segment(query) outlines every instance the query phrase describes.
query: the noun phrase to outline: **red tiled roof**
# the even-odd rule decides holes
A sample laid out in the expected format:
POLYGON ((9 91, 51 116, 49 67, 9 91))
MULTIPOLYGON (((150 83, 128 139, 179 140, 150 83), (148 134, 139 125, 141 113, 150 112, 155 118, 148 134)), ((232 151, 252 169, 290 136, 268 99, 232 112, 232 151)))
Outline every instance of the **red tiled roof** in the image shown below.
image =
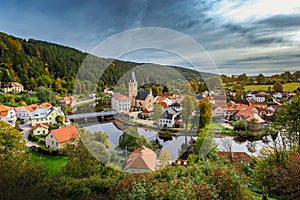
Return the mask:
POLYGON ((159 102, 162 107, 164 108, 168 108, 168 106, 166 102, 159 102))
POLYGON ((74 126, 68 126, 66 127, 53 130, 51 132, 57 140, 57 141, 61 143, 64 142, 69 141, 71 139, 78 139, 79 137, 79 133, 76 127, 76 126, 72 125, 74 126))
POLYGON ((141 169, 154 171, 155 170, 156 160, 156 153, 154 152, 150 149, 144 146, 142 146, 131 153, 127 160, 126 166, 125 166, 123 170, 125 171, 131 168, 134 169, 141 169))
POLYGON ((234 163, 238 163, 242 162, 245 163, 249 162, 251 158, 247 153, 243 152, 223 152, 220 151, 216 153, 220 156, 224 156, 229 159, 230 158, 230 154, 232 153, 233 164, 234 163))
POLYGON ((48 123, 44 123, 46 124, 37 124, 32 128, 32 132, 33 131, 39 127, 44 127, 42 128, 48 129, 49 127, 48 128, 48 123))
POLYGON ((19 83, 15 82, 13 82, 9 84, 13 87, 23 87, 23 85, 19 83))
POLYGON ((114 99, 119 100, 130 100, 129 97, 126 96, 122 94, 117 94, 113 96, 114 99))
POLYGON ((2 105, 0 105, 0 116, 6 116, 9 110, 12 110, 13 108, 8 106, 2 105))
POLYGON ((49 103, 47 102, 46 102, 43 103, 39 105, 41 106, 38 107, 49 108, 53 106, 49 103))
POLYGON ((76 99, 72 96, 68 96, 66 97, 62 97, 61 100, 65 100, 66 101, 70 100, 71 101, 76 99))

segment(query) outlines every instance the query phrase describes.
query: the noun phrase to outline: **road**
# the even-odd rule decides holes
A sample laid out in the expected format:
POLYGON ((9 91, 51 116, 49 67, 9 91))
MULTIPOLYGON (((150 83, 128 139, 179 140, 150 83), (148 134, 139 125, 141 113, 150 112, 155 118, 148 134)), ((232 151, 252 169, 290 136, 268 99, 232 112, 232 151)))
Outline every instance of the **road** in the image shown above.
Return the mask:
POLYGON ((22 131, 24 138, 25 143, 26 141, 26 146, 30 147, 33 146, 37 146, 38 148, 38 145, 28 140, 28 137, 30 133, 32 128, 31 126, 31 122, 26 122, 28 123, 22 124, 21 123, 19 127, 24 131, 22 131))

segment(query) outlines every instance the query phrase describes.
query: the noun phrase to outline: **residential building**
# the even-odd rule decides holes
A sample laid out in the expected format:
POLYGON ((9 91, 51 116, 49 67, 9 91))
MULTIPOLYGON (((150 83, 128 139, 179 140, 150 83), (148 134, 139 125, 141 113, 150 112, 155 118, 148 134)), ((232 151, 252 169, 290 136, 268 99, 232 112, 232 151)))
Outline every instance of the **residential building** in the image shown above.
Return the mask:
POLYGON ((156 167, 156 160, 157 156, 155 152, 148 148, 144 146, 142 146, 131 153, 126 162, 126 164, 123 170, 125 172, 141 173, 145 172, 154 171, 156 167))
POLYGON ((38 105, 37 104, 33 104, 28 106, 23 106, 17 107, 15 108, 16 116, 19 119, 29 119, 32 115, 32 114, 38 107, 38 105))
POLYGON ((54 150, 60 149, 65 147, 68 144, 73 144, 80 138, 79 133, 75 125, 71 126, 66 126, 66 127, 53 130, 52 129, 48 135, 47 135, 45 139, 46 141, 46 147, 50 148, 54 150))
POLYGON ((8 106, 0 105, 0 120, 4 121, 11 125, 13 127, 15 127, 16 118, 16 114, 14 108, 8 106))
POLYGON ((120 94, 117 94, 113 96, 111 101, 112 109, 118 112, 129 112, 131 107, 131 102, 130 98, 124 95, 120 94))
POLYGON ((56 119, 57 116, 62 116, 63 118, 63 122, 65 122, 65 116, 60 107, 53 107, 49 108, 39 108, 35 110, 32 114, 31 121, 32 127, 33 127, 37 124, 48 123, 49 125, 53 124, 57 124, 56 119))
POLYGON ((36 124, 32 129, 33 134, 38 136, 41 135, 47 135, 48 133, 48 131, 49 127, 47 123, 43 124, 36 124))
POLYGON ((159 122, 159 126, 164 127, 170 127, 168 128, 174 127, 175 119, 179 117, 179 113, 175 112, 177 111, 170 107, 166 109, 165 109, 161 116, 160 117, 159 122))
POLYGON ((7 83, 2 83, 2 90, 6 93, 12 92, 15 93, 19 93, 23 91, 24 90, 24 86, 22 84, 15 82, 11 82, 7 83))
POLYGON ((52 106, 50 103, 46 102, 45 102, 41 104, 40 103, 39 108, 51 108, 52 106))
POLYGON ((72 96, 66 96, 68 97, 64 97, 60 99, 60 102, 61 106, 73 106, 76 101, 76 99, 72 96))

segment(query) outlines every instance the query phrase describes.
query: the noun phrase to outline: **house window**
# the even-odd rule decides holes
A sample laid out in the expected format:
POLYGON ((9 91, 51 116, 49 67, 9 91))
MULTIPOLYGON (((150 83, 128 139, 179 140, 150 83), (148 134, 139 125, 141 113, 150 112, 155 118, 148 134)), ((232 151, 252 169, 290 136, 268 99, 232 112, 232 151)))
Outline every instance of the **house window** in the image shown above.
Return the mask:
POLYGON ((56 146, 58 146, 58 142, 56 142, 56 146))
POLYGON ((52 138, 53 138, 53 135, 49 136, 52 138))
POLYGON ((40 133, 40 131, 37 131, 37 133, 40 133))
POLYGON ((52 146, 54 144, 53 140, 52 142, 52 146))

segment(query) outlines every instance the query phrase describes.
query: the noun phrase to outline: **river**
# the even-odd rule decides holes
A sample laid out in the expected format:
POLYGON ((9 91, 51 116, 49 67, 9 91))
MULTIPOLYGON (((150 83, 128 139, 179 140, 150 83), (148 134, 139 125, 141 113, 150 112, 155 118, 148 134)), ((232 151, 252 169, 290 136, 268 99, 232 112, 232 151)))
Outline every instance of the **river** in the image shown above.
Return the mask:
MULTIPOLYGON (((214 137, 214 141, 217 146, 218 150, 223 151, 228 151, 230 145, 233 152, 245 152, 250 155, 257 156, 259 152, 263 147, 267 146, 266 141, 261 140, 253 141, 245 141, 241 142, 237 141, 232 137, 227 136, 225 137, 214 137)), ((148 142, 157 139, 162 146, 162 150, 167 149, 172 156, 172 160, 176 160, 181 154, 181 150, 184 149, 191 144, 192 139, 196 137, 184 136, 173 137, 172 140, 165 141, 159 138, 157 132, 143 129, 138 127, 137 130, 139 134, 144 136, 148 142)), ((112 123, 106 123, 102 124, 91 125, 84 128, 92 132, 96 132, 100 131, 104 132, 108 135, 111 145, 112 143, 111 150, 114 150, 118 144, 119 138, 122 134, 122 131, 116 128, 116 126, 112 123)), ((268 141, 271 141, 271 137, 267 137, 268 141)))

